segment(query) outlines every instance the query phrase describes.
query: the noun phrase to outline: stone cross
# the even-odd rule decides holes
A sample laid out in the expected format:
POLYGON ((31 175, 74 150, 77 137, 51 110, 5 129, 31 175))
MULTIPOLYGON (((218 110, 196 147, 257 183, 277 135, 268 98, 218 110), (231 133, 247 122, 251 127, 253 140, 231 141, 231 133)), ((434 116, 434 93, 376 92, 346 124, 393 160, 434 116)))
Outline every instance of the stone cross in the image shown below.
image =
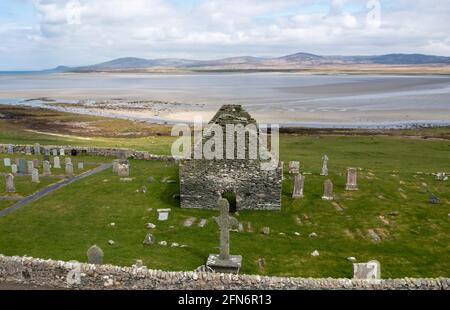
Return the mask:
POLYGON ((44 161, 43 164, 43 175, 45 176, 49 176, 51 175, 50 164, 48 161, 44 161))
POLYGON ((333 185, 332 181, 328 179, 324 183, 324 193, 322 197, 323 200, 333 200, 333 185))
POLYGON ((65 168, 66 174, 69 178, 73 177, 74 173, 73 172, 73 164, 71 162, 67 162, 69 163, 66 163, 65 168))
POLYGON ((288 170, 290 174, 298 174, 300 170, 300 163, 297 161, 290 161, 289 163, 288 170))
POLYGON ((28 174, 32 174, 34 169, 34 162, 32 161, 28 161, 27 164, 27 170, 28 174))
POLYGON ((39 173, 38 169, 36 169, 34 168, 32 172, 32 183, 37 183, 41 182, 39 180, 39 173))
POLYGON ((61 168, 60 158, 57 156, 53 158, 54 162, 54 168, 59 169, 61 168))
POLYGON ((346 190, 358 190, 357 181, 357 169, 355 168, 348 168, 347 171, 347 177, 346 190))
POLYGON ((381 269, 380 264, 377 260, 372 260, 366 263, 355 263, 353 264, 354 274, 353 278, 356 279, 372 280, 377 279, 381 279, 381 269))
POLYGON ((323 176, 328 176, 328 169, 327 164, 329 159, 327 155, 325 155, 322 157, 323 163, 321 173, 320 175, 323 176))
POLYGON ((296 174, 294 178, 294 185, 292 198, 301 198, 305 195, 303 193, 304 187, 304 183, 305 177, 300 174, 296 174))
POLYGON ((40 145, 39 143, 35 143, 34 146, 34 154, 39 154, 41 153, 40 149, 40 145))
POLYGON ((103 254, 104 256, 102 249, 96 245, 93 245, 93 246, 89 248, 87 252, 88 262, 90 264, 95 264, 99 265, 103 264, 103 254))
POLYGON ((11 174, 7 174, 5 178, 6 178, 6 192, 13 193, 11 192, 16 192, 16 189, 14 183, 14 176, 11 174))
POLYGON ((219 217, 215 217, 215 220, 219 227, 220 231, 220 254, 219 258, 222 260, 228 260, 230 257, 230 229, 233 224, 237 224, 237 220, 229 215, 229 202, 224 198, 219 198, 218 205, 220 213, 219 217))
POLYGON ((11 171, 13 175, 14 173, 14 175, 18 173, 18 168, 16 164, 12 164, 11 167, 11 171))

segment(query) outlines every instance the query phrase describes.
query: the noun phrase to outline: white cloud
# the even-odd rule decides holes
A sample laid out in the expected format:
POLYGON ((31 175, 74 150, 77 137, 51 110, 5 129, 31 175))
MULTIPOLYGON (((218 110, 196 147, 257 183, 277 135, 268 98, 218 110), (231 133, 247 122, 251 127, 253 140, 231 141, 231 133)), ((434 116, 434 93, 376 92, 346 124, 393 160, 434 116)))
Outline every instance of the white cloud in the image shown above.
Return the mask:
POLYGON ((67 1, 43 0, 34 0, 33 4, 39 17, 39 23, 35 25, 0 24, 0 37, 4 48, 8 48, 15 57, 6 55, 0 62, 0 68, 8 64, 19 63, 40 68, 61 64, 75 65, 86 64, 123 56, 134 56, 151 58, 162 57, 188 57, 204 59, 249 54, 272 56, 301 51, 323 54, 379 54, 393 52, 418 52, 448 55, 450 51, 450 36, 449 31, 450 7, 437 0, 429 0, 382 2, 381 28, 368 27, 366 20, 366 0, 329 0, 329 7, 321 10, 310 6, 316 1, 296 0, 275 0, 271 1, 249 0, 216 0, 204 1, 190 7, 181 7, 164 0, 80 0, 80 24, 68 23, 67 1))

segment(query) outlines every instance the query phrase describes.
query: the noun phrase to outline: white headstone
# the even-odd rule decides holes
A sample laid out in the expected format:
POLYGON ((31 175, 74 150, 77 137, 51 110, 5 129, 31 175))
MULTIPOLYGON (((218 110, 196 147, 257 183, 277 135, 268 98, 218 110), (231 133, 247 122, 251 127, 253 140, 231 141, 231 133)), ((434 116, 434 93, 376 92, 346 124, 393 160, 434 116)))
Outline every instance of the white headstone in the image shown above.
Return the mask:
POLYGON ((84 168, 84 163, 82 162, 78 162, 78 169, 83 170, 84 168))
POLYGON ((11 166, 11 170, 12 174, 17 174, 18 172, 18 168, 16 164, 12 164, 11 166))
POLYGON ((43 164, 43 175, 46 176, 50 176, 51 174, 50 163, 48 161, 44 161, 43 164))
POLYGON ((157 209, 158 215, 158 220, 160 221, 164 221, 168 220, 170 209, 157 209))
POLYGON ((60 154, 61 156, 65 156, 65 152, 64 149, 61 148, 60 150, 60 154))
POLYGON ((32 176, 32 181, 33 183, 37 183, 41 182, 39 180, 39 173, 38 169, 33 169, 32 176))
POLYGON ((58 156, 58 150, 56 149, 52 149, 52 155, 54 156, 58 156))
POLYGON ((27 170, 28 174, 32 174, 34 169, 34 162, 32 161, 28 161, 27 164, 27 170))
POLYGON ((65 166, 66 174, 69 178, 73 177, 74 173, 73 175, 73 164, 70 162, 68 162, 65 166))
POLYGON ((304 187, 304 183, 305 177, 300 174, 296 174, 294 178, 294 185, 292 198, 301 198, 305 195, 303 193, 304 187))
POLYGON ((4 163, 5 168, 6 167, 10 167, 11 165, 11 159, 9 158, 5 158, 3 159, 4 163))
POLYGON ((353 278, 356 279, 373 280, 377 279, 381 279, 381 267, 379 262, 375 260, 372 260, 366 263, 354 263, 353 266, 353 278))
POLYGON ((346 190, 358 190, 357 181, 357 169, 355 168, 348 168, 347 171, 347 177, 346 190))
POLYGON ((7 192, 11 193, 16 191, 14 183, 14 178, 13 174, 7 174, 5 178, 6 178, 6 192, 7 192))
POLYGON ((55 158, 54 156, 54 165, 53 165, 55 169, 60 169, 61 167, 60 159, 57 155, 55 158))

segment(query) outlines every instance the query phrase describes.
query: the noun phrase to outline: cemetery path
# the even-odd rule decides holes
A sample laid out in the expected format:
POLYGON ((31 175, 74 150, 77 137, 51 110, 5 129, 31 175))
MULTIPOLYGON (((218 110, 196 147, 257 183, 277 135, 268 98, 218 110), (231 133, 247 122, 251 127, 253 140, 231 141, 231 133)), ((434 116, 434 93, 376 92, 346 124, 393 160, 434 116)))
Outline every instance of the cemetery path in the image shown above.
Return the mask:
POLYGON ((94 169, 85 172, 72 178, 64 180, 49 186, 19 201, 10 207, 4 209, 0 211, 0 217, 3 217, 17 210, 30 203, 35 201, 48 194, 63 187, 76 181, 87 177, 92 175, 103 171, 112 167, 112 164, 102 164, 102 165, 94 169))

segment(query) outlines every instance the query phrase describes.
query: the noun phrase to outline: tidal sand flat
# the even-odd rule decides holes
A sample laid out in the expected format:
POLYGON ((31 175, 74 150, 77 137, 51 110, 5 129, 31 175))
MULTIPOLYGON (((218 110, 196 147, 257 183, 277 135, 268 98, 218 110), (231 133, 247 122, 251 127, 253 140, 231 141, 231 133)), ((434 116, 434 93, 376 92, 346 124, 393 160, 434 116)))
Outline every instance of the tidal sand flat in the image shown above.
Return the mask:
POLYGON ((278 123, 282 125, 363 127, 420 124, 450 125, 450 76, 443 75, 403 76, 369 75, 309 75, 293 73, 209 73, 187 74, 134 74, 92 73, 90 74, 48 74, 0 75, 0 103, 37 106, 79 113, 158 122, 190 122, 197 117, 201 117, 206 122, 222 104, 242 104, 258 121, 268 123, 278 123))

